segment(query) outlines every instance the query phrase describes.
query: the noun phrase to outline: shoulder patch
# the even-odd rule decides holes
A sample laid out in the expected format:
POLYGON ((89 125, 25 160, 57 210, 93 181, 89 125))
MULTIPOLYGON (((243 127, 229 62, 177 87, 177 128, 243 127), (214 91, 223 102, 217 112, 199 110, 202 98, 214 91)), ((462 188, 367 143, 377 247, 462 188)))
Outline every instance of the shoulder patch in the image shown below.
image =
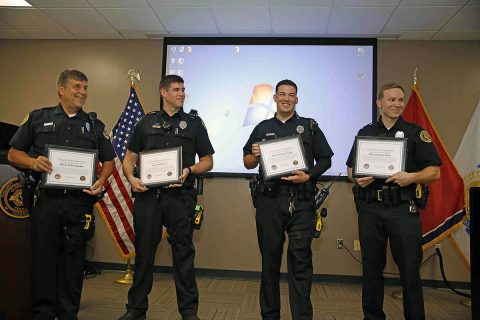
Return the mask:
POLYGON ((24 125, 28 120, 29 118, 29 113, 27 113, 25 117, 20 124, 20 126, 24 125))
POLYGON ((426 130, 422 130, 420 133, 420 139, 425 142, 430 143, 432 142, 431 136, 429 134, 426 130))
POLYGON ((110 139, 109 135, 106 130, 103 130, 103 135, 108 141, 110 139))

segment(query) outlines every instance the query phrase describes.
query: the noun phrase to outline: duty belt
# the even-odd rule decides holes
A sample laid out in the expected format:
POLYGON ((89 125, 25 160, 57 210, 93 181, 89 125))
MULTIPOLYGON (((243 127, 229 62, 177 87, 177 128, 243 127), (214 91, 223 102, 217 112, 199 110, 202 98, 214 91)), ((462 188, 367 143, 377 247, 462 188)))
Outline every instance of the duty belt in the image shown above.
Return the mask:
POLYGON ((415 190, 408 188, 402 188, 398 186, 394 185, 385 185, 381 188, 362 188, 356 184, 354 187, 354 195, 355 199, 363 200, 367 202, 373 201, 385 203, 383 204, 388 205, 388 204, 397 205, 401 201, 409 201, 415 199, 415 190))

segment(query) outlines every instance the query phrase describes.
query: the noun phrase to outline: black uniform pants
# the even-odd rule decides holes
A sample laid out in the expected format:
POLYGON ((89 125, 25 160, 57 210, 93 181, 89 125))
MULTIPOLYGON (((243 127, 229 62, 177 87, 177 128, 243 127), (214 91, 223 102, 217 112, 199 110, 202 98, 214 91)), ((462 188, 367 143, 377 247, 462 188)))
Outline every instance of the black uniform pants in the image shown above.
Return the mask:
POLYGON ((358 215, 359 234, 362 248, 363 274, 363 284, 362 303, 364 315, 367 320, 385 319, 387 315, 383 312, 384 290, 384 284, 383 271, 386 265, 386 250, 387 242, 389 238, 392 255, 398 267, 403 290, 404 319, 414 320, 425 319, 422 285, 420 275, 420 267, 423 257, 421 224, 419 214, 409 212, 409 202, 402 202, 397 206, 384 207, 382 203, 378 202, 367 203, 361 200, 356 200, 358 215))
POLYGON ((92 212, 92 201, 90 196, 79 193, 67 193, 42 191, 38 201, 31 214, 33 267, 32 286, 33 290, 32 297, 32 308, 34 320, 52 320, 57 316, 59 320, 77 319, 77 314, 79 309, 83 280, 85 249, 85 241, 82 231, 81 221, 84 215, 92 212))
POLYGON ((136 236, 135 243, 136 253, 133 284, 129 291, 127 309, 140 313, 146 313, 148 306, 148 296, 153 286, 153 265, 158 244, 161 240, 163 224, 165 225, 172 240, 172 254, 178 309, 182 316, 196 315, 198 308, 198 290, 194 273, 194 266, 195 250, 192 239, 193 235, 193 230, 191 226, 191 219, 194 213, 194 208, 196 201, 195 196, 177 188, 163 189, 157 198, 157 193, 155 189, 151 189, 143 193, 137 193, 135 200, 134 227, 136 236))
POLYGON ((313 271, 311 245, 313 231, 314 215, 313 201, 294 201, 295 209, 292 215, 289 211, 289 195, 285 192, 272 197, 267 194, 258 194, 257 199, 256 222, 258 241, 262 258, 262 268, 260 292, 260 302, 262 319, 280 319, 280 290, 279 286, 281 262, 286 231, 289 237, 287 256, 289 295, 292 319, 312 319, 312 306, 310 297, 313 271))

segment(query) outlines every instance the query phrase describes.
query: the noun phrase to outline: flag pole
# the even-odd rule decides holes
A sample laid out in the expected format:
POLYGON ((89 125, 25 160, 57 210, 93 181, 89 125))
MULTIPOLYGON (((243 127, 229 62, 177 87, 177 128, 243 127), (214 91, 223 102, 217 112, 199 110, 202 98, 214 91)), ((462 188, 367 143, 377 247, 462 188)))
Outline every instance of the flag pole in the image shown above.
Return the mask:
MULTIPOLYGON (((114 281, 115 283, 120 284, 132 284, 133 282, 133 274, 131 266, 131 260, 127 258, 127 268, 124 274, 119 278, 114 281)), ((128 76, 130 80, 131 86, 135 86, 136 81, 140 82, 140 75, 138 71, 138 70, 132 68, 132 69, 128 70, 127 75, 128 76)))

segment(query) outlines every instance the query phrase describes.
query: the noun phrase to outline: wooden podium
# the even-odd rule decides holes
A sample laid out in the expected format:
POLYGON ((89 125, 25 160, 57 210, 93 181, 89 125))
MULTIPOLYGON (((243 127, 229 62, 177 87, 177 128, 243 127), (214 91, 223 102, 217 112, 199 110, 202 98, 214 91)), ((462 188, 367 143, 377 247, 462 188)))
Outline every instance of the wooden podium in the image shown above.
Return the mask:
POLYGON ((31 319, 31 290, 32 256, 30 226, 30 220, 28 216, 28 212, 24 209, 21 200, 21 190, 16 178, 19 171, 8 165, 0 164, 0 268, 0 320, 13 319, 20 320, 27 319, 31 319))

